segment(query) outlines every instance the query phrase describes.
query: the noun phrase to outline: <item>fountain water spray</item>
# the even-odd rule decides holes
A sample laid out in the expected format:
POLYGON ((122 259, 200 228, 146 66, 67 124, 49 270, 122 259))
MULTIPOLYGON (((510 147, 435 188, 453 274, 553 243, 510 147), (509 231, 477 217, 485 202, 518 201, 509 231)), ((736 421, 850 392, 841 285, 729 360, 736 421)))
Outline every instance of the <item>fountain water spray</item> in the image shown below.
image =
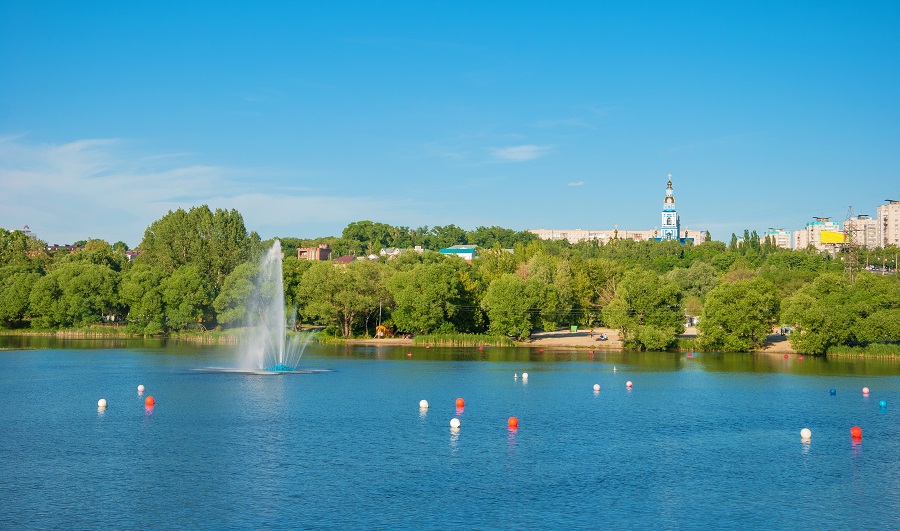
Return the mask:
POLYGON ((286 329, 294 327, 294 321, 286 319, 282 269, 282 251, 280 241, 276 240, 263 259, 248 302, 248 313, 249 327, 244 335, 241 362, 243 369, 254 370, 266 370, 279 372, 294 371, 312 334, 302 336, 292 336, 288 342, 286 335, 286 329))

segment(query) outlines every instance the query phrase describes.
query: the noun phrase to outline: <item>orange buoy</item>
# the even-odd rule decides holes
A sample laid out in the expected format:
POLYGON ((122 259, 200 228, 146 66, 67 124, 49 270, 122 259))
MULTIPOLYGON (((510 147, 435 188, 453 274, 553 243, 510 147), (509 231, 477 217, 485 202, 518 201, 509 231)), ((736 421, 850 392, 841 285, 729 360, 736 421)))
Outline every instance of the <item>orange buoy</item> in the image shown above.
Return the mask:
POLYGON ((484 347, 483 346, 479 346, 478 349, 479 351, 483 351, 484 349, 484 347))
POLYGON ((456 407, 461 408, 465 406, 465 402, 463 398, 462 399, 461 397, 456 399, 456 407))
POLYGON ((511 428, 517 428, 518 426, 518 420, 517 418, 513 416, 508 419, 508 427, 511 428))
POLYGON ((862 431, 860 427, 858 426, 853 426, 850 430, 852 438, 855 439, 861 439, 862 437, 862 431))
POLYGON ((148 406, 152 406, 155 405, 155 400, 153 396, 148 396, 145 400, 145 404, 148 406))
POLYGON ((589 350, 589 354, 594 354, 594 350, 589 350))
POLYGON ((802 355, 800 355, 799 357, 798 355, 798 360, 802 361, 804 359, 802 355))

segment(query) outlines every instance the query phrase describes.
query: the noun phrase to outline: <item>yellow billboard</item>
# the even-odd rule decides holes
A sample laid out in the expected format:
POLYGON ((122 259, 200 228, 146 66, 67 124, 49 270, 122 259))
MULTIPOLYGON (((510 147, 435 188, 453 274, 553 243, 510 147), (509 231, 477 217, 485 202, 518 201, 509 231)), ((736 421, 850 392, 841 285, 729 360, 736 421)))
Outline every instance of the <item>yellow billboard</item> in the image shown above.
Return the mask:
POLYGON ((845 235, 839 232, 822 230, 820 234, 821 244, 840 244, 845 242, 845 235))

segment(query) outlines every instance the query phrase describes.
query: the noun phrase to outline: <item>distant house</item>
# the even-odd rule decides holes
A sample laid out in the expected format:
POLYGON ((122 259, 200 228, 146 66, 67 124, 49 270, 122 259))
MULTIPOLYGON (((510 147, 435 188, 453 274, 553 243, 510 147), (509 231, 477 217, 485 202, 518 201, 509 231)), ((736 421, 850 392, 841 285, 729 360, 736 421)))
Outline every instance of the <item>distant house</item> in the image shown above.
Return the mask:
POLYGON ((345 256, 341 256, 332 260, 333 264, 346 265, 356 260, 356 257, 349 255, 345 256))
MULTIPOLYGON (((393 247, 383 248, 379 251, 379 255, 374 257, 370 256, 370 259, 376 259, 380 257, 386 257, 390 259, 394 258, 409 250, 410 249, 404 249, 393 247)), ((420 254, 424 252, 424 248, 421 246, 415 246, 412 250, 420 254)))
POLYGON ((455 245, 448 248, 443 248, 439 251, 441 254, 458 256, 468 261, 474 260, 476 245, 455 245))
POLYGON ((84 246, 67 245, 52 244, 54 245, 47 245, 46 248, 47 252, 52 254, 58 252, 56 251, 64 250, 72 254, 84 248, 84 246))
POLYGON ((319 244, 318 247, 298 248, 297 253, 298 260, 315 260, 324 261, 328 260, 331 254, 331 250, 328 244, 319 244))

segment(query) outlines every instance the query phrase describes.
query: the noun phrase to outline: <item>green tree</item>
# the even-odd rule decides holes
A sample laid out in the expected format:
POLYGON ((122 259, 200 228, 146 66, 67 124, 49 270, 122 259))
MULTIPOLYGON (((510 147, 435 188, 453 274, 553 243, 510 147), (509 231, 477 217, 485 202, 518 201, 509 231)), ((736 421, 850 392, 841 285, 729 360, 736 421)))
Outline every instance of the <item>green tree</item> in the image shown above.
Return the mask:
POLYGON ((49 328, 79 326, 99 322, 106 316, 116 315, 118 308, 118 299, 117 292, 118 276, 109 267, 85 262, 72 262, 55 267, 50 273, 36 281, 29 296, 29 303, 34 322, 38 327, 49 328))
POLYGON ((601 319, 603 308, 615 297, 617 285, 626 272, 625 266, 618 262, 605 258, 591 258, 582 262, 576 266, 573 275, 573 290, 577 303, 586 312, 586 325, 591 325, 595 319, 601 319))
POLYGON ((350 337, 357 318, 371 312, 378 304, 379 296, 384 297, 383 286, 374 285, 369 282, 372 272, 368 269, 378 265, 370 262, 353 262, 346 266, 338 266, 328 262, 314 262, 304 274, 297 291, 296 298, 300 303, 300 313, 305 317, 322 320, 327 324, 333 324, 339 327, 343 337, 350 337))
POLYGON ((213 302, 213 307, 217 314, 217 322, 223 325, 238 326, 246 325, 248 321, 249 302, 254 290, 254 282, 258 274, 259 268, 253 264, 246 262, 236 267, 226 278, 222 288, 213 302))
POLYGON ((33 238, 20 231, 10 231, 0 228, 0 267, 15 265, 32 265, 33 260, 46 257, 46 253, 45 249, 46 245, 43 241, 33 238))
POLYGON ((512 336, 521 339, 528 339, 534 327, 533 313, 535 305, 539 302, 535 296, 537 290, 528 288, 528 282, 513 274, 506 274, 496 279, 489 285, 482 301, 482 306, 488 315, 489 323, 489 328, 492 333, 512 336))
POLYGON ((255 233, 247 234, 242 216, 235 210, 218 209, 213 213, 206 204, 186 212, 181 209, 170 211, 167 215, 151 224, 146 230, 140 246, 141 254, 138 260, 159 267, 170 274, 182 266, 195 266, 214 291, 218 291, 228 274, 238 265, 248 260, 259 244, 259 237, 255 233))
POLYGON ((856 325, 857 316, 847 310, 845 303, 849 294, 849 282, 842 273, 824 273, 783 301, 782 321, 791 324, 793 328, 790 338, 791 344, 796 351, 806 354, 825 354, 830 346, 849 344, 853 338, 853 331, 856 325))
POLYGON ((23 322, 28 314, 29 299, 33 286, 42 276, 38 273, 25 266, 7 266, 0 268, 0 325, 7 327, 16 326, 23 322))
POLYGON ((205 328, 214 322, 214 314, 211 306, 213 299, 213 290, 207 278, 202 274, 197 266, 183 266, 178 268, 162 281, 161 288, 165 314, 165 326, 169 329, 178 331, 202 326, 205 328))
POLYGON ((618 328, 627 345, 638 349, 661 350, 669 347, 684 330, 684 317, 681 305, 681 293, 675 283, 660 276, 652 271, 633 270, 626 273, 617 287, 616 297, 603 309, 604 320, 609 326, 618 328))
POLYGON ((390 280, 387 286, 395 305, 391 315, 395 324, 400 330, 424 334, 438 332, 456 332, 453 322, 462 300, 463 286, 458 272, 451 262, 462 262, 462 260, 448 260, 432 264, 419 264, 410 270, 396 273, 390 280))
POLYGON ((702 348, 710 350, 718 351, 745 352, 760 350, 776 321, 778 306, 774 286, 768 280, 757 278, 719 284, 707 296, 701 321, 698 326, 702 348))
POLYGON ((123 275, 119 290, 120 299, 128 309, 126 318, 128 328, 134 332, 149 335, 162 334, 165 330, 165 316, 163 298, 161 287, 166 275, 162 269, 148 264, 139 263, 128 269, 123 275))

